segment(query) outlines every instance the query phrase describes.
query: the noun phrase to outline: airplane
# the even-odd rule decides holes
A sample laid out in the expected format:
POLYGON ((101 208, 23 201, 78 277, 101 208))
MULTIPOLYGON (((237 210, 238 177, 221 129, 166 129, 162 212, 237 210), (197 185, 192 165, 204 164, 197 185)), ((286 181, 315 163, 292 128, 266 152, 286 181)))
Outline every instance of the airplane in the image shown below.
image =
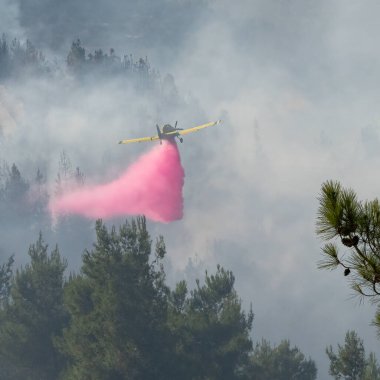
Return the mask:
POLYGON ((162 140, 173 140, 177 137, 182 144, 183 138, 180 136, 184 135, 201 130, 205 128, 213 126, 221 123, 221 120, 216 120, 218 121, 208 123, 194 127, 185 129, 181 128, 177 128, 177 120, 174 127, 169 124, 165 124, 161 129, 158 124, 156 125, 157 131, 157 135, 149 137, 145 137, 132 139, 123 140, 119 141, 119 144, 125 144, 137 142, 144 142, 160 140, 160 144, 162 144, 162 140))

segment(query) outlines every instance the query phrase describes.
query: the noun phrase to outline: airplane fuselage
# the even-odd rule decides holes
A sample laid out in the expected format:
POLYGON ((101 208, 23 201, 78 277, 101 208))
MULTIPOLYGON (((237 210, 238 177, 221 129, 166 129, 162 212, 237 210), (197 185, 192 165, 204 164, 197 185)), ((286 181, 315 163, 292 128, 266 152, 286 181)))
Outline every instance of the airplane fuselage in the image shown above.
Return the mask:
POLYGON ((167 140, 173 140, 177 137, 182 144, 183 139, 180 137, 180 133, 177 132, 179 129, 170 125, 171 124, 165 124, 162 128, 162 130, 157 124, 157 130, 160 140, 166 139, 167 140))
POLYGON ((176 128, 173 127, 169 124, 165 124, 162 128, 162 134, 165 134, 176 131, 176 128))

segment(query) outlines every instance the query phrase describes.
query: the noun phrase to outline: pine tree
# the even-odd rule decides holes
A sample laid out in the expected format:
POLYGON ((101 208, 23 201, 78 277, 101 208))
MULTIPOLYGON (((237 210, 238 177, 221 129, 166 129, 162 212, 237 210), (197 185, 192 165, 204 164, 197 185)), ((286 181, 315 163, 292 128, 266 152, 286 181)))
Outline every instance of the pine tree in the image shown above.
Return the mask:
POLYGON ((34 181, 31 187, 31 195, 30 200, 33 205, 34 216, 38 218, 41 223, 40 219, 45 212, 47 204, 49 199, 49 195, 46 188, 46 181, 40 169, 38 167, 34 181))
POLYGON ((19 223, 27 223, 27 217, 30 216, 31 209, 28 203, 28 196, 29 184, 22 176, 17 166, 13 163, 10 169, 6 164, 4 167, 5 171, 2 173, 4 185, 0 195, 0 202, 1 200, 0 208, 1 212, 0 217, 8 221, 16 218, 19 223))
POLYGON ((160 262, 166 253, 162 239, 157 240, 155 261, 150 262, 151 240, 147 230, 145 218, 141 217, 121 226, 117 233, 115 226, 109 231, 101 221, 97 221, 96 226, 97 241, 93 250, 84 252, 81 273, 73 278, 68 287, 65 296, 65 301, 71 317, 71 324, 65 332, 60 346, 70 359, 71 363, 66 375, 67 379, 167 379, 169 362, 166 356, 168 333, 166 326, 167 302, 167 289, 164 283, 164 275, 160 262))
POLYGON ((247 363, 248 355, 252 348, 252 344, 249 334, 252 327, 253 317, 252 310, 246 314, 242 310, 241 302, 234 288, 235 279, 232 273, 219 266, 215 275, 210 275, 206 272, 205 284, 201 285, 198 279, 196 288, 188 294, 186 283, 183 281, 177 284, 176 288, 171 294, 171 303, 169 323, 176 340, 176 354, 177 372, 174 378, 189 379, 239 379, 242 375, 241 371, 247 363))
POLYGON ((86 61, 86 53, 85 48, 82 47, 80 39, 76 39, 78 40, 72 42, 71 49, 67 57, 67 63, 70 68, 72 68, 76 70, 80 69, 86 61))
POLYGON ((363 380, 380 380, 380 368, 377 361, 375 354, 371 352, 367 360, 367 361, 363 378, 363 380))
POLYGON ((362 380, 364 375, 366 366, 365 351, 362 340, 357 335, 354 331, 347 331, 345 338, 345 342, 344 346, 338 345, 338 353, 334 353, 332 346, 330 346, 325 350, 330 360, 330 368, 329 373, 336 379, 341 379, 342 377, 347 380, 362 380))
POLYGON ((11 61, 9 45, 6 39, 5 34, 3 34, 0 40, 0 78, 2 78, 6 77, 10 74, 11 68, 11 61))
POLYGON ((9 379, 49 380, 57 378, 65 363, 64 359, 55 346, 54 340, 60 335, 67 321, 67 315, 63 305, 64 272, 66 267, 66 262, 62 260, 56 247, 49 256, 47 250, 48 246, 44 243, 41 233, 36 243, 31 245, 29 249, 30 263, 16 272, 11 281, 9 301, 3 304, 0 314, 0 355, 8 364, 9 379))
POLYGON ((75 174, 74 173, 75 186, 78 187, 82 187, 84 185, 85 181, 85 176, 83 172, 81 171, 79 167, 76 167, 75 174))
POLYGON ((29 188, 29 185, 26 180, 22 177, 20 172, 15 163, 13 163, 7 177, 5 182, 4 193, 5 197, 8 202, 12 202, 16 204, 20 202, 24 203, 26 199, 26 194, 29 188))
POLYGON ((277 346, 272 347, 269 342, 264 339, 259 343, 257 343, 251 356, 250 357, 250 378, 258 380, 270 380, 274 379, 279 380, 312 380, 316 379, 317 373, 315 362, 310 359, 306 359, 303 353, 296 347, 291 348, 289 340, 284 340, 277 346))
POLYGON ((9 305, 10 296, 11 282, 13 274, 13 270, 12 269, 14 261, 14 257, 12 256, 11 256, 6 263, 2 264, 0 267, 0 310, 2 310, 7 306, 9 305))
POLYGON ((67 153, 63 150, 60 155, 58 166, 58 171, 56 180, 55 191, 55 195, 59 196, 67 190, 72 186, 73 174, 72 166, 71 161, 67 153))

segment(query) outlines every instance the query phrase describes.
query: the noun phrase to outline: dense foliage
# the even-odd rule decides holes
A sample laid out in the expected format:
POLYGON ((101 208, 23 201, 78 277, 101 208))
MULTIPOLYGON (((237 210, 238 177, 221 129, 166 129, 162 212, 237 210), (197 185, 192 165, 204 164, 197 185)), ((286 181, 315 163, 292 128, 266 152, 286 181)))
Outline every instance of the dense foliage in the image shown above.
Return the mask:
POLYGON ((23 43, 18 38, 8 41, 4 33, 0 39, 0 79, 8 78, 12 76, 18 76, 22 74, 34 75, 39 74, 46 73, 50 70, 47 62, 43 53, 36 48, 31 41, 27 40, 23 43))
MULTIPOLYGON (((233 273, 219 266, 214 274, 206 273, 204 282, 197 281, 194 289, 189 290, 186 281, 180 281, 172 290, 166 285, 163 263, 166 252, 163 237, 156 238, 152 253, 152 240, 147 229, 145 218, 141 217, 116 227, 108 228, 100 220, 96 224, 96 241, 92 249, 83 253, 80 273, 65 276, 67 262, 60 257, 58 246, 49 253, 41 235, 29 249, 30 263, 15 271, 13 255, 0 266, 0 351, 1 379, 174 379, 201 379, 316 380, 317 371, 314 361, 305 357, 298 347, 291 347, 289 341, 285 340, 274 346, 264 339, 253 347, 251 337, 253 318, 252 310, 245 312, 234 286, 235 280, 233 273)), ((363 343, 354 331, 347 332, 344 346, 338 345, 337 354, 330 345, 326 350, 330 363, 330 374, 337 379, 367 380, 380 378, 380 369, 374 354, 365 355, 363 343)))
POLYGON ((123 80, 125 85, 133 86, 135 90, 141 90, 145 91, 158 89, 160 82, 160 76, 157 70, 152 69, 147 57, 135 59, 131 54, 125 54, 120 57, 112 47, 107 54, 101 48, 88 52, 79 39, 72 42, 71 47, 67 54, 67 57, 64 64, 59 64, 57 60, 49 61, 42 52, 35 47, 31 41, 27 40, 24 42, 16 38, 9 41, 4 33, 0 39, 0 81, 5 83, 9 80, 15 79, 19 80, 22 77, 44 77, 50 79, 57 74, 61 77, 65 75, 69 77, 73 75, 78 79, 85 79, 92 83, 95 76, 97 80, 103 79, 106 80, 111 77, 123 80))
POLYGON ((54 339, 61 335, 68 320, 68 314, 63 302, 63 296, 65 280, 63 275, 66 268, 66 262, 60 256, 58 248, 54 249, 49 256, 47 246, 40 236, 36 243, 29 247, 30 264, 16 271, 12 276, 10 272, 12 260, 1 268, 0 287, 4 289, 0 313, 0 357, 6 371, 1 378, 12 379, 49 379, 56 378, 57 374, 62 370, 65 362, 63 356, 55 346, 54 339))
POLYGON ((317 373, 315 362, 310 359, 306 359, 298 347, 291 348, 289 340, 284 340, 277 346, 272 347, 269 342, 264 339, 259 343, 257 343, 252 355, 251 356, 251 370, 250 374, 252 379, 261 380, 270 380, 274 379, 279 380, 312 380, 316 379, 317 373))
POLYGON ((13 257, 0 268, 1 307, 0 312, 0 362, 2 366, 2 379, 165 379, 172 378, 195 379, 246 379, 252 345, 250 335, 253 318, 252 311, 245 313, 234 287, 234 275, 219 266, 215 275, 207 274, 203 285, 198 281, 196 288, 188 293, 186 283, 182 280, 172 292, 165 282, 165 275, 162 263, 166 250, 162 236, 156 240, 153 258, 151 254, 152 243, 144 217, 124 223, 118 230, 114 226, 110 230, 99 220, 96 225, 96 242, 92 250, 84 252, 81 271, 65 280, 64 273, 67 263, 61 258, 57 247, 49 254, 41 236, 29 249, 30 263, 13 273, 12 269, 13 257))

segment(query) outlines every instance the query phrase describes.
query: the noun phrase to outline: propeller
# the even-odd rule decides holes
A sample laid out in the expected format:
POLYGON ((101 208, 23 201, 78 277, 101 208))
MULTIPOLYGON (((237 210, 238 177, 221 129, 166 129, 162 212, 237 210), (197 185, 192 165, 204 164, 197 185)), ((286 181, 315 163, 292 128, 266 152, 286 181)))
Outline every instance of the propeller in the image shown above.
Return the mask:
POLYGON ((158 124, 156 124, 156 127, 158 135, 160 141, 160 145, 162 145, 162 136, 160 128, 158 124))

